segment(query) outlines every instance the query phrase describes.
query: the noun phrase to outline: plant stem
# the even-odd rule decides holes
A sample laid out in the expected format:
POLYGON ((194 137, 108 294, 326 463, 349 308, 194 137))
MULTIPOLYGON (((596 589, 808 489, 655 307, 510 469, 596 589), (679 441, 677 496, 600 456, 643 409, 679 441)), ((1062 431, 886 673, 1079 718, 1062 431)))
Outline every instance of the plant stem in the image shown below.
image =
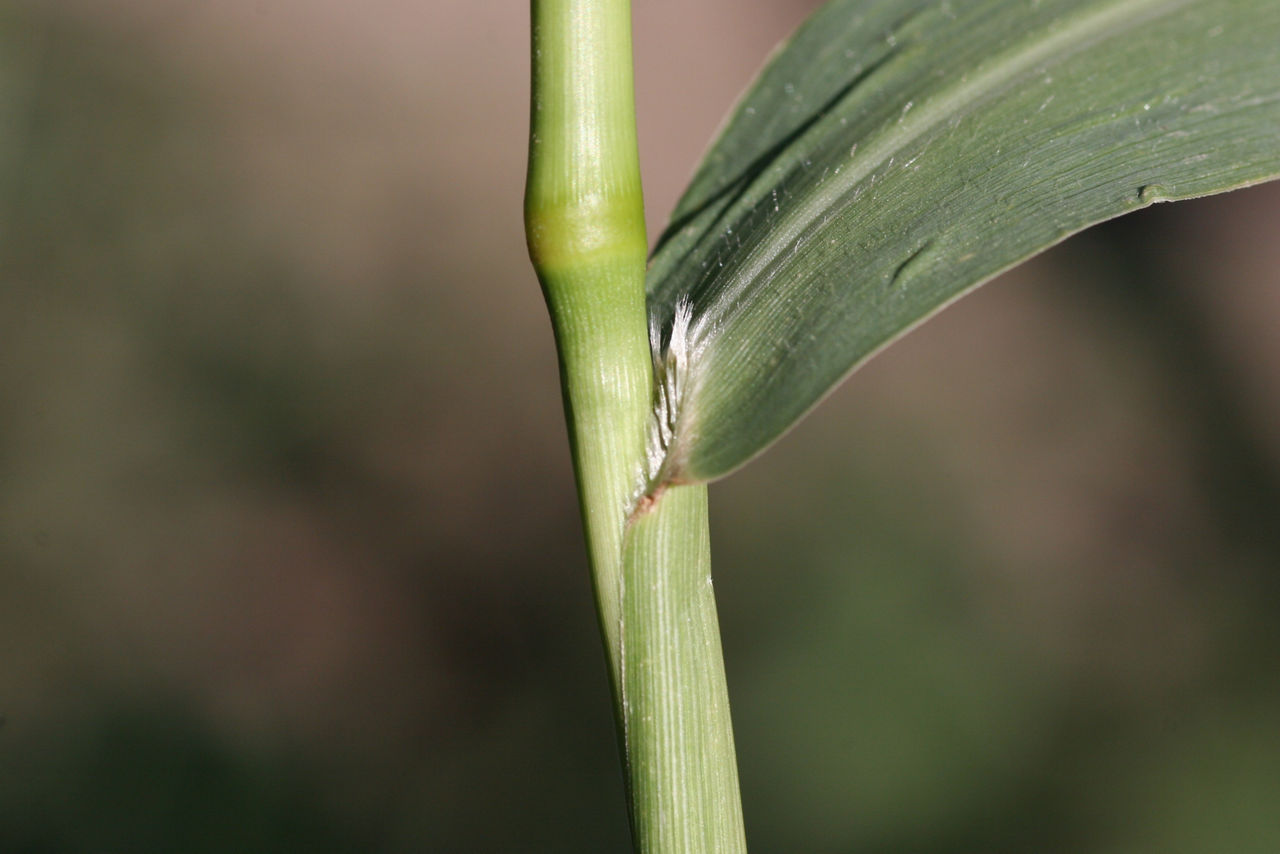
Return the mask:
POLYGON ((711 576, 706 485, 670 487, 657 497, 652 508, 637 515, 628 528, 625 545, 624 650, 633 827, 640 852, 711 852, 729 854, 746 850, 728 698, 711 576))
POLYGON ((530 155, 525 214, 530 254, 542 284, 556 336, 566 412, 601 628, 619 701, 621 661, 621 554, 624 523, 641 488, 653 383, 644 294, 646 243, 635 129, 630 37, 630 9, 628 0, 532 0, 533 65, 530 155))
POLYGON ((711 586, 705 486, 671 487, 649 497, 638 511, 646 485, 646 442, 653 415, 653 376, 644 293, 646 243, 636 141, 631 58, 629 0, 532 0, 533 74, 529 170, 524 211, 529 248, 550 311, 559 355, 564 400, 601 631, 604 641, 625 763, 631 821, 637 847, 645 854, 745 851, 723 665, 711 586))

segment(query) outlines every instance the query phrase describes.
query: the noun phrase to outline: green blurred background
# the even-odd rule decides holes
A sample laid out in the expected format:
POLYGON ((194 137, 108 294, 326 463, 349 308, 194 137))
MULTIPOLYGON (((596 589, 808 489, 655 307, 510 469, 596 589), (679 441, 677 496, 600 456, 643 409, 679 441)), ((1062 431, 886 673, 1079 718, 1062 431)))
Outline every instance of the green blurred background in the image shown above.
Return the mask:
MULTIPOLYGON (((528 85, 526 4, 512 0, 5 0, 0 6, 0 852, 624 852, 628 844, 620 773, 578 525, 549 328, 524 252, 520 214, 528 85)), ((1280 186, 1147 211, 1084 235, 985 288, 876 360, 758 463, 713 489, 713 542, 749 835, 754 851, 1276 854, 1280 833, 1280 186)), ((728 105, 767 52, 815 3, 648 0, 636 6, 640 132, 653 235, 728 105)))

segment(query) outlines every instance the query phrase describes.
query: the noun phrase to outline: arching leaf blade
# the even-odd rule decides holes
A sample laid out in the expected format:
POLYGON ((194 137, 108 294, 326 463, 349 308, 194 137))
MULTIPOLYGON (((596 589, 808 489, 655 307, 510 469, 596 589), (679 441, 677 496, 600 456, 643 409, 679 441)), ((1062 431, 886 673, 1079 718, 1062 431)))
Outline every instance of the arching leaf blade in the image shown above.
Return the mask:
POLYGON ((757 454, 805 414, 850 370, 946 304, 1010 266, 1090 225, 1158 201, 1195 197, 1256 183, 1280 175, 1280 4, 1270 0, 888 0, 871 3, 836 1, 823 8, 776 57, 747 94, 696 175, 653 259, 649 279, 650 312, 657 328, 669 331, 679 303, 688 305, 689 326, 665 361, 678 373, 664 476, 673 480, 707 480, 723 475, 757 454))

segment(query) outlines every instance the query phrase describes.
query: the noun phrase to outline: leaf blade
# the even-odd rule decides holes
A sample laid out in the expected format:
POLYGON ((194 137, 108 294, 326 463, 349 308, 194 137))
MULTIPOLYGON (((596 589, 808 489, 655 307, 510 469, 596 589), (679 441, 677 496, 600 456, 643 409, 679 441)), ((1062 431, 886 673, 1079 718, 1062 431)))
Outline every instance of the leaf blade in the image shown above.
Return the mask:
POLYGON ((1018 0, 835 2, 821 9, 763 71, 702 164, 652 259, 648 283, 652 325, 669 330, 680 303, 692 315, 675 368, 683 372, 664 469, 666 479, 695 482, 722 476, 757 454, 813 407, 849 371, 945 305, 1014 264, 1089 225, 1161 200, 1192 197, 1255 183, 1280 174, 1280 5, 1267 0, 1018 0))

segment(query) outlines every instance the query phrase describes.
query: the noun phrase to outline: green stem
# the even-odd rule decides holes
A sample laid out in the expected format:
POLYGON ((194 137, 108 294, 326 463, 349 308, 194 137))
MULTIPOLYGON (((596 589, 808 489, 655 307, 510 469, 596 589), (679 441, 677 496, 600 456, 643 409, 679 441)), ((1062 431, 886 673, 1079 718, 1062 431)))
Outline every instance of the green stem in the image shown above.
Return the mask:
POLYGON ((706 485, 671 487, 655 499, 651 509, 639 512, 629 527, 625 543, 624 662, 629 725, 627 733, 632 792, 633 824, 640 852, 711 852, 729 854, 746 851, 727 690, 711 575, 706 485))
POLYGON ((644 294, 646 243, 635 129, 630 37, 630 9, 627 0, 532 0, 533 74, 529 172, 524 209, 530 254, 542 284, 555 331, 567 417, 600 621, 619 702, 622 537, 625 521, 641 489, 653 383, 644 294))
POLYGON ((675 487, 646 497, 646 443, 653 416, 653 378, 644 291, 646 244, 636 142, 628 0, 532 0, 533 74, 529 172, 524 211, 530 254, 543 288, 555 331, 568 426, 602 636, 604 640, 626 768, 630 816, 638 849, 646 854, 744 851, 735 763, 715 608, 710 585, 705 486, 675 487))

